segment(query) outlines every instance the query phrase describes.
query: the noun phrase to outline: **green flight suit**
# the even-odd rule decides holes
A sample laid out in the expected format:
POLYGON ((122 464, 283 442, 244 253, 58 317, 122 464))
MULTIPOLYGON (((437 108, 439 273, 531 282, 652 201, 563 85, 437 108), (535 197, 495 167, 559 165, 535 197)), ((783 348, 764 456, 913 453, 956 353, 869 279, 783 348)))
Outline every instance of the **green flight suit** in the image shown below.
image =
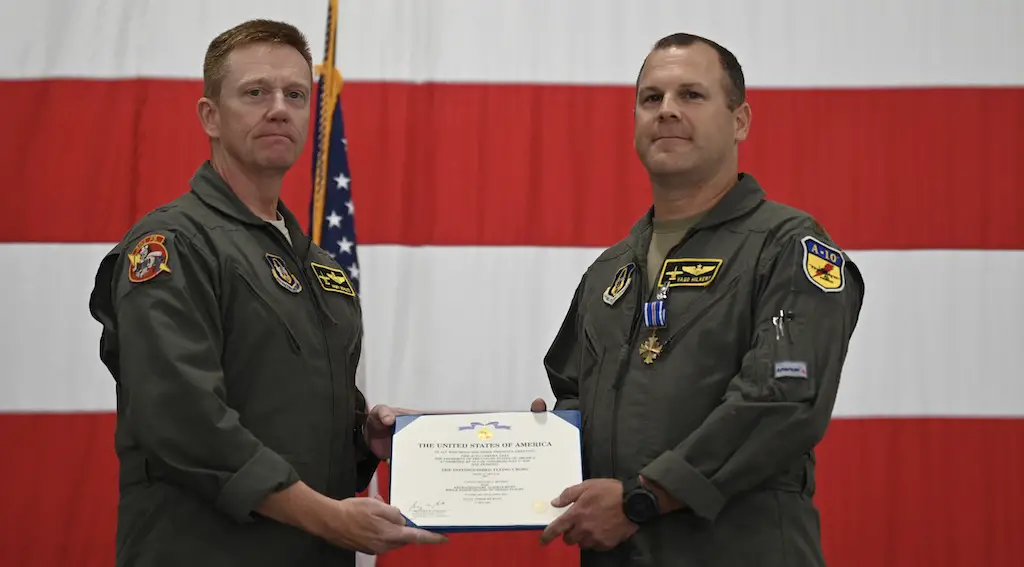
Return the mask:
POLYGON ((686 507, 643 524, 631 539, 609 552, 582 551, 582 567, 662 566, 685 567, 823 566, 818 513, 813 501, 815 486, 815 448, 829 423, 849 342, 858 320, 865 288, 859 269, 809 214, 767 199, 754 177, 744 174, 720 202, 697 220, 646 285, 653 209, 635 224, 627 237, 602 253, 586 271, 544 362, 558 409, 579 409, 582 414, 582 438, 586 478, 635 478, 639 473, 659 483, 686 507), (667 282, 666 326, 656 329, 645 327, 644 308, 667 282), (649 339, 658 356, 646 362, 639 351, 649 339))
POLYGON ((117 407, 115 446, 120 465, 116 558, 117 566, 257 567, 354 566, 355 554, 253 512, 265 496, 300 479, 321 493, 341 500, 366 487, 379 461, 367 448, 361 432, 366 416, 366 401, 354 382, 362 342, 361 306, 348 277, 332 257, 303 234, 294 216, 283 204, 278 207, 288 234, 251 213, 206 161, 191 178, 191 191, 144 216, 100 262, 89 310, 103 326, 99 354, 115 380, 117 407))

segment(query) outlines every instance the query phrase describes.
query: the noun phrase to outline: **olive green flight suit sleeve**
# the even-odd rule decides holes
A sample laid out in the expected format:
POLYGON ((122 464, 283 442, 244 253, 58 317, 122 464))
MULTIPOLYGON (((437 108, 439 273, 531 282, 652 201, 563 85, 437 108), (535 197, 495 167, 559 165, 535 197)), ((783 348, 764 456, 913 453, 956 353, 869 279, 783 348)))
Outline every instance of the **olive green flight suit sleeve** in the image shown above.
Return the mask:
MULTIPOLYGON (((214 259, 206 255, 181 234, 163 233, 167 238, 164 242, 169 270, 139 284, 128 280, 128 248, 121 254, 107 256, 96 281, 110 281, 113 318, 117 327, 117 357, 113 362, 119 366, 121 419, 164 477, 193 491, 239 522, 253 521, 252 512, 269 493, 285 488, 299 480, 295 469, 280 456, 265 446, 239 422, 239 415, 226 404, 225 380, 220 361, 223 336, 217 297, 217 272, 214 259)), ((94 308, 102 322, 104 310, 94 298, 94 308)))
MULTIPOLYGON (((368 487, 378 467, 380 460, 372 451, 366 442, 365 427, 369 412, 369 408, 364 396, 359 389, 355 387, 355 425, 353 434, 354 446, 356 450, 356 491, 361 492, 368 487)), ((351 362, 355 365, 356 361, 351 362)))
POLYGON ((775 241, 779 244, 764 266, 758 268, 758 278, 763 292, 755 302, 755 335, 738 374, 730 381, 722 404, 712 412, 699 428, 672 450, 665 452, 640 471, 641 475, 656 482, 700 517, 713 520, 728 500, 738 492, 755 487, 792 464, 821 440, 831 419, 842 368, 863 301, 864 283, 856 266, 846 257, 843 270, 844 286, 840 291, 827 292, 814 285, 804 270, 802 236, 824 237, 808 228, 806 232, 789 231, 775 241), (792 317, 784 322, 781 337, 772 320, 783 309, 792 317))
POLYGON ((544 359, 544 364, 551 388, 556 400, 553 410, 579 410, 579 382, 582 350, 580 337, 579 304, 586 280, 584 275, 576 289, 568 311, 555 338, 544 359))

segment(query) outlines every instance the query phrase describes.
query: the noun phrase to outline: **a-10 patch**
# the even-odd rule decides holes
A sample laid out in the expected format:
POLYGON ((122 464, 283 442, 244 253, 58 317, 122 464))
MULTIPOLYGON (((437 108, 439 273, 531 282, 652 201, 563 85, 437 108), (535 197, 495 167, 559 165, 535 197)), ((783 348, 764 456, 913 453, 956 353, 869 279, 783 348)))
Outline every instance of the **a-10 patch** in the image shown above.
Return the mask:
POLYGON ((845 261, 842 251, 834 247, 827 245, 820 240, 812 236, 804 236, 801 241, 803 256, 802 269, 809 280, 816 286, 826 292, 839 292, 845 287, 844 268, 845 261))
POLYGON ((355 297, 355 291, 347 275, 343 270, 316 263, 311 261, 311 267, 323 289, 328 292, 339 293, 355 297))
POLYGON ((128 277, 130 282, 137 283, 148 281, 163 272, 170 273, 169 260, 169 252, 164 244, 166 237, 161 234, 150 234, 141 239, 128 255, 129 264, 128 269, 128 277))
POLYGON ((657 283, 658 287, 666 286, 670 288, 675 287, 705 287, 711 284, 718 274, 723 263, 723 259, 707 258, 670 258, 665 260, 657 283))

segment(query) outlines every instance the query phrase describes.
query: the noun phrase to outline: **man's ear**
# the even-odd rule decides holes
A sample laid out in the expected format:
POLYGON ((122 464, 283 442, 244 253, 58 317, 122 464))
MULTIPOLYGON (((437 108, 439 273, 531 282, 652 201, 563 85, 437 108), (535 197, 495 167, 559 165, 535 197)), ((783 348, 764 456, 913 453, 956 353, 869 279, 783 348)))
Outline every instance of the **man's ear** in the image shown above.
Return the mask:
POLYGON ((220 115, 216 102, 207 97, 201 97, 197 103, 197 113, 199 117, 202 128, 211 139, 219 138, 220 115))
POLYGON ((751 106, 745 101, 734 113, 735 127, 735 142, 743 142, 748 136, 752 118, 751 106))

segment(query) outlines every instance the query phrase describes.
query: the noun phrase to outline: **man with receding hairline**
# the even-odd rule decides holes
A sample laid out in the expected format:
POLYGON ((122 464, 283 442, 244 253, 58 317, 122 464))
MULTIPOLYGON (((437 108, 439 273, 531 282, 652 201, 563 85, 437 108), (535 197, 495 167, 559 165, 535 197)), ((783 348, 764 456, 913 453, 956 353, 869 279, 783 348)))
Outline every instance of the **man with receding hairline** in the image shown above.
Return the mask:
POLYGON ((378 405, 369 411, 355 381, 363 333, 360 302, 345 272, 328 253, 311 242, 280 198, 282 179, 300 156, 307 136, 313 87, 311 54, 304 36, 290 24, 254 19, 224 32, 211 42, 204 63, 204 92, 197 105, 198 118, 210 141, 210 158, 198 167, 188 192, 143 216, 100 262, 89 310, 103 326, 99 354, 115 379, 117 398, 116 450, 120 463, 116 566, 298 567, 355 565, 355 552, 380 553, 412 543, 441 543, 446 537, 407 526, 400 512, 379 499, 354 497, 368 484, 380 460, 390 455, 391 426, 401 409, 378 405))
MULTIPOLYGON (((587 269, 544 361, 558 409, 578 409, 582 415, 585 482, 565 489, 552 504, 571 507, 542 532, 544 545, 558 537, 581 548, 582 567, 659 566, 688 567, 823 566, 818 515, 814 502, 814 450, 829 423, 845 358, 863 303, 864 285, 859 269, 810 214, 770 200, 751 174, 738 172, 738 146, 748 135, 752 118, 740 64, 730 52, 713 41, 689 34, 674 34, 658 41, 643 63, 636 85, 634 146, 651 182, 652 206, 623 240, 603 252, 587 269)), ((530 409, 546 411, 544 400, 537 399, 530 409)))

